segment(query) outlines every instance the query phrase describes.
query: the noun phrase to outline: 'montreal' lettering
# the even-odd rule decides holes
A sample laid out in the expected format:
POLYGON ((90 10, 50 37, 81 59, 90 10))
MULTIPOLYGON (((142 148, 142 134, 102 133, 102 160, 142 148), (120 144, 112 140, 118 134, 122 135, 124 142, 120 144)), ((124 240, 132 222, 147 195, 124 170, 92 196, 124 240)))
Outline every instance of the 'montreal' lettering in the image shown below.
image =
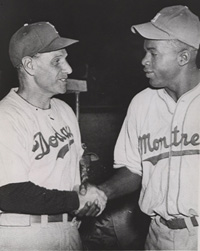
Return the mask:
MULTIPOLYGON (((139 149, 140 149, 141 154, 145 154, 149 151, 150 152, 157 151, 162 148, 168 149, 170 146, 178 146, 181 144, 183 144, 185 146, 191 145, 193 146, 200 145, 200 137, 198 133, 194 133, 190 138, 187 133, 181 133, 180 135, 180 132, 176 126, 172 132, 172 137, 171 142, 167 142, 167 138, 166 137, 162 137, 151 140, 151 135, 150 133, 146 134, 143 135, 138 138, 139 149)), ((168 141, 170 141, 169 138, 168 141)))

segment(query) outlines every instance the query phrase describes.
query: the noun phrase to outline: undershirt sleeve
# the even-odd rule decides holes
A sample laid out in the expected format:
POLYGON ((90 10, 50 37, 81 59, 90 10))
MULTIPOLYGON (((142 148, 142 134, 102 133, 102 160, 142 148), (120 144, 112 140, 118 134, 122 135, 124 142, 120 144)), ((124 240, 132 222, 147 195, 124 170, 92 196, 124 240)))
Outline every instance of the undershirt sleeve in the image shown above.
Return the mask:
POLYGON ((52 190, 41 187, 31 182, 24 182, 20 183, 11 183, 0 187, 0 210, 9 213, 16 213, 31 214, 40 215, 45 214, 49 215, 53 214, 68 213, 72 212, 74 210, 78 209, 79 205, 79 201, 77 193, 74 191, 61 191, 54 189, 52 190))

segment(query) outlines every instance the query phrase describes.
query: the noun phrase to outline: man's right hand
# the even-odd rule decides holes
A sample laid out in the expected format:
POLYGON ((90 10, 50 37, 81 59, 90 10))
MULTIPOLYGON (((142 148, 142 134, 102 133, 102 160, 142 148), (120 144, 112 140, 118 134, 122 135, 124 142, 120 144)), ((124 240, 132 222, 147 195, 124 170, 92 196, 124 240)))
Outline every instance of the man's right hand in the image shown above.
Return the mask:
POLYGON ((82 195, 79 190, 79 187, 75 187, 74 189, 77 193, 79 198, 79 201, 80 205, 78 210, 76 210, 75 214, 77 217, 90 216, 97 216, 102 213, 102 212, 105 208, 107 202, 107 198, 104 192, 100 190, 95 186, 88 184, 87 185, 87 193, 86 191, 85 195, 82 195))

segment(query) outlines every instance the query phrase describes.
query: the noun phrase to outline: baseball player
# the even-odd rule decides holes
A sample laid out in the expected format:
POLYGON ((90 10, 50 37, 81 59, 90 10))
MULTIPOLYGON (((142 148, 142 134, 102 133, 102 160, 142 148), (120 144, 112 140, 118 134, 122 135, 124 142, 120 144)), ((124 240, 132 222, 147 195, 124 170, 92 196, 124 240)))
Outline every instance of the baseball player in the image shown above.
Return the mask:
POLYGON ((163 8, 150 22, 132 26, 132 31, 141 35, 144 39, 145 56, 142 61, 146 75, 152 87, 144 90, 135 96, 130 105, 115 147, 115 166, 118 170, 113 178, 98 187, 105 192, 109 199, 116 197, 135 190, 142 184, 139 201, 140 209, 152 218, 145 246, 145 250, 197 250, 197 232, 199 223, 198 200, 198 193, 200 158, 200 121, 199 117, 200 97, 200 72, 196 65, 196 59, 200 42, 200 23, 198 17, 191 12, 188 7, 179 5, 163 8))
POLYGON ((66 47, 78 41, 67 38, 60 37, 54 26, 47 22, 39 22, 23 26, 12 36, 9 46, 9 53, 12 64, 17 69, 19 81, 19 88, 13 88, 0 103, 0 199, 0 250, 81 250, 82 246, 76 223, 73 217, 73 211, 79 216, 85 214, 95 216, 99 211, 100 206, 102 211, 106 203, 106 197, 103 192, 90 185, 85 196, 81 195, 77 189, 80 184, 79 162, 83 153, 79 128, 76 118, 71 108, 64 102, 56 98, 51 98, 57 94, 66 93, 68 75, 73 71, 66 60, 67 54, 66 47))

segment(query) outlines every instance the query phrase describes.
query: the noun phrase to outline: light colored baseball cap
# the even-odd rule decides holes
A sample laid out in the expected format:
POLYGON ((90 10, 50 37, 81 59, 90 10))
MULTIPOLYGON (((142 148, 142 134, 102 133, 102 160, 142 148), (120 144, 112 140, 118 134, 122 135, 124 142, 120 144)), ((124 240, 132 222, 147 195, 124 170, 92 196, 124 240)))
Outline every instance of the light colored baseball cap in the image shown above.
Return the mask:
POLYGON ((176 39, 189 45, 199 50, 200 40, 200 22, 198 17, 189 10, 187 6, 177 5, 176 6, 172 6, 164 8, 158 13, 156 15, 150 22, 142 24, 134 25, 131 28, 132 32, 136 34, 136 31, 145 38, 150 39, 163 40, 176 39))
POLYGON ((11 38, 9 45, 9 53, 10 59, 14 67, 19 66, 23 57, 28 56, 33 56, 38 53, 42 53, 54 51, 64 48, 74 43, 78 42, 78 40, 67 38, 60 37, 54 26, 48 22, 39 22, 31 24, 25 24, 18 30, 14 34, 11 38))

